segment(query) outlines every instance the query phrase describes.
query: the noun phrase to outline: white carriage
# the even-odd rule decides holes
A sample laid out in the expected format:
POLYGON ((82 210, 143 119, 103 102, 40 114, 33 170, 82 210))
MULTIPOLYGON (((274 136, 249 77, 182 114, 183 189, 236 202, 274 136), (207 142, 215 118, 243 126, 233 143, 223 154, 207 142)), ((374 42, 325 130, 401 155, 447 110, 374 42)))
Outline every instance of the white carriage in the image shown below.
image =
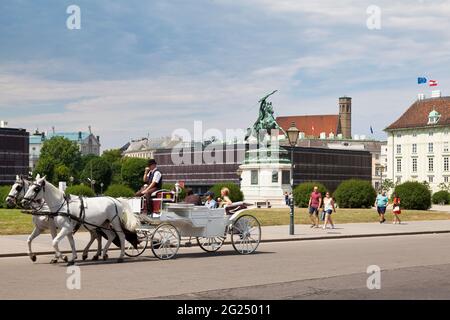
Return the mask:
POLYGON ((155 193, 153 201, 158 213, 147 216, 142 214, 145 209, 145 198, 133 198, 128 200, 133 212, 141 217, 142 226, 136 230, 139 242, 137 246, 127 242, 125 254, 133 257, 140 256, 149 245, 155 257, 163 260, 175 257, 181 245, 182 239, 185 240, 185 246, 190 246, 192 238, 196 238, 199 247, 207 252, 214 252, 221 248, 229 234, 233 248, 240 254, 249 254, 255 252, 261 240, 261 230, 259 222, 254 216, 242 213, 247 209, 248 204, 241 202, 237 202, 224 208, 210 209, 204 206, 196 206, 192 204, 174 203, 174 192, 162 190, 155 193))

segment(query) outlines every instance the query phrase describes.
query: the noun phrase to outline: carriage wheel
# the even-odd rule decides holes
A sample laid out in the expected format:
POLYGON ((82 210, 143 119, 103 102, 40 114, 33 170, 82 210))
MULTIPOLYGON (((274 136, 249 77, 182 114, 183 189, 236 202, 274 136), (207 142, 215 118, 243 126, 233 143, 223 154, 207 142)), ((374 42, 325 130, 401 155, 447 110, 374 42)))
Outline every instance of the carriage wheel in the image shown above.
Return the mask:
POLYGON ((153 253, 158 259, 165 260, 173 258, 177 253, 180 246, 180 235, 177 229, 173 225, 169 224, 160 224, 155 230, 151 238, 151 248, 153 253))
POLYGON ((207 252, 214 252, 220 249, 222 246, 226 238, 224 237, 197 237, 197 242, 201 249, 207 252))
POLYGON ((254 252, 257 248, 260 242, 261 238, 261 231, 260 224, 257 219, 253 216, 249 215, 242 215, 233 223, 231 231, 231 238, 232 244, 234 249, 241 254, 249 254, 254 252))
POLYGON ((141 255, 145 250, 147 248, 148 240, 148 236, 140 232, 137 233, 138 242, 139 242, 136 248, 130 242, 126 241, 125 242, 125 250, 124 252, 126 256, 131 257, 137 257, 141 255))

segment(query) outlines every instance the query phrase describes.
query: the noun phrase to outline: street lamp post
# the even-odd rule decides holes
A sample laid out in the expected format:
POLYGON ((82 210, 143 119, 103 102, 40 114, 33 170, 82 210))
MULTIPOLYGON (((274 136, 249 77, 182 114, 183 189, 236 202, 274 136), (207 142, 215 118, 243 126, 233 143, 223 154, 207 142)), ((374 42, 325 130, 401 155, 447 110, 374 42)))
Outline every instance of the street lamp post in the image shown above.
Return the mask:
POLYGON ((292 195, 290 198, 290 222, 289 233, 290 235, 294 235, 294 201, 293 197, 294 181, 293 177, 294 175, 294 164, 293 160, 294 148, 296 146, 299 134, 299 129, 297 128, 296 127, 294 122, 292 122, 291 127, 287 130, 287 134, 290 146, 291 146, 291 164, 290 177, 291 191, 292 195))
POLYGON ((382 165, 380 165, 378 169, 379 169, 380 175, 380 190, 383 191, 383 187, 382 184, 383 180, 383 176, 384 166, 382 165))
POLYGON ((104 183, 102 182, 100 183, 101 191, 101 195, 103 195, 103 191, 104 183))

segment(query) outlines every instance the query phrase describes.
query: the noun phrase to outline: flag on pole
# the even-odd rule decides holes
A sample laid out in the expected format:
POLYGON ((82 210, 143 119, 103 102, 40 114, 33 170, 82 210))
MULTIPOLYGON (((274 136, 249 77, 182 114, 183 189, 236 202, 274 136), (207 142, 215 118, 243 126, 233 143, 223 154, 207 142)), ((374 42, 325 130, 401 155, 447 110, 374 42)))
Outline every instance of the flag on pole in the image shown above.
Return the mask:
POLYGON ((425 84, 427 83, 427 79, 424 77, 418 77, 418 78, 417 80, 419 85, 421 84, 425 84))
POLYGON ((372 126, 370 126, 370 131, 372 135, 374 133, 373 130, 372 126))
POLYGON ((429 84, 430 88, 432 86, 437 86, 438 85, 438 81, 436 80, 429 80, 429 84))

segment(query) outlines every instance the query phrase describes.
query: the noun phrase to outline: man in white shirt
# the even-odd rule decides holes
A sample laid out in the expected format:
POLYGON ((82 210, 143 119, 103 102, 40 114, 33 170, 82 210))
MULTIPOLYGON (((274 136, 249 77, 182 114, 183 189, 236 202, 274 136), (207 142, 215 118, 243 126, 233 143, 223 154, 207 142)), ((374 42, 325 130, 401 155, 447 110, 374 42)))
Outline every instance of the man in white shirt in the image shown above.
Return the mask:
POLYGON ((153 202, 151 196, 152 193, 158 190, 162 189, 163 180, 161 172, 158 170, 156 161, 154 159, 150 159, 144 173, 143 180, 145 184, 141 190, 135 195, 140 196, 145 196, 147 201, 147 214, 151 214, 153 207, 153 202))

